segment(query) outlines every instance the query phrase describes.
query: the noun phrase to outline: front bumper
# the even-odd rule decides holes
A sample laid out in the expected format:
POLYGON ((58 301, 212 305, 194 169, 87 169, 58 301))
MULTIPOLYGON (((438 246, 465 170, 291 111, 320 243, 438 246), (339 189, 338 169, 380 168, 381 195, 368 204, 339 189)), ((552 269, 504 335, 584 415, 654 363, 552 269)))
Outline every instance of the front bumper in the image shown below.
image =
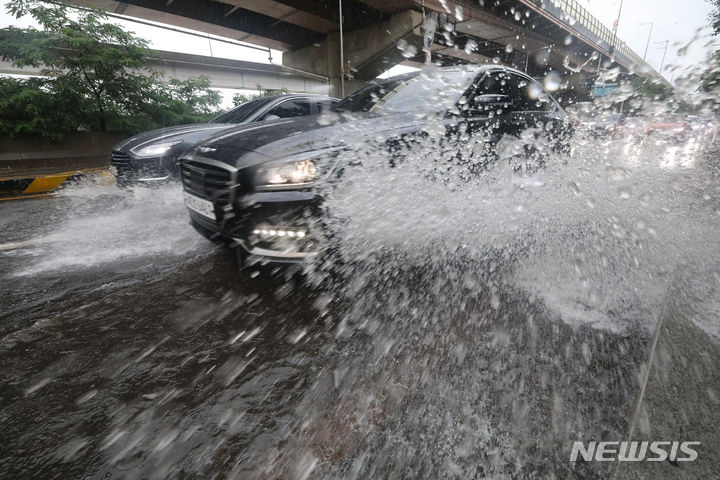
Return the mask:
POLYGON ((291 264, 302 263, 317 256, 319 252, 315 251, 305 252, 294 251, 276 250, 257 247, 250 245, 243 239, 233 239, 235 243, 245 251, 248 263, 282 263, 291 264))
POLYGON ((248 262, 290 263, 301 263, 318 255, 318 244, 324 232, 320 214, 321 197, 312 191, 277 191, 239 194, 229 206, 215 205, 216 219, 209 218, 193 210, 188 209, 193 226, 202 234, 212 241, 242 248, 246 254, 248 262))

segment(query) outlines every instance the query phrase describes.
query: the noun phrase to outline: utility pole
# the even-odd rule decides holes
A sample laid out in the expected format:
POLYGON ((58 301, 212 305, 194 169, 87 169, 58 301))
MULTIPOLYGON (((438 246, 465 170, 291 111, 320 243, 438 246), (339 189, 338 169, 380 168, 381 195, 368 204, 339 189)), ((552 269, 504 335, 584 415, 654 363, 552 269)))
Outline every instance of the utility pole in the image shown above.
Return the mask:
POLYGON ((660 68, 658 72, 662 75, 662 71, 664 64, 669 43, 669 39, 665 41, 657 42, 653 42, 656 44, 665 44, 663 57, 662 58, 661 64, 660 68))
POLYGON ((644 62, 646 59, 648 49, 654 24, 653 22, 648 22, 646 23, 642 23, 639 25, 650 25, 650 30, 648 36, 644 53, 643 58, 644 62))

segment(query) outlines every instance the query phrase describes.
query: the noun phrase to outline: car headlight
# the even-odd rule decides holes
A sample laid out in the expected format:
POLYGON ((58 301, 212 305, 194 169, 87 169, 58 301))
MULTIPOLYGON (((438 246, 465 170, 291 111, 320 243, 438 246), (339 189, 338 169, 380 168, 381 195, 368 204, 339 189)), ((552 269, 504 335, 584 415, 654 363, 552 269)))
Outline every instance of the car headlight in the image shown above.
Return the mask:
POLYGON ((174 146, 182 142, 182 139, 177 141, 167 142, 154 143, 140 147, 135 148, 130 150, 133 154, 139 157, 153 157, 160 156, 164 154, 174 146))
POLYGON ((305 159, 300 161, 262 165, 256 169, 253 182, 256 187, 267 187, 300 186, 312 183, 318 177, 320 170, 316 159, 305 159))

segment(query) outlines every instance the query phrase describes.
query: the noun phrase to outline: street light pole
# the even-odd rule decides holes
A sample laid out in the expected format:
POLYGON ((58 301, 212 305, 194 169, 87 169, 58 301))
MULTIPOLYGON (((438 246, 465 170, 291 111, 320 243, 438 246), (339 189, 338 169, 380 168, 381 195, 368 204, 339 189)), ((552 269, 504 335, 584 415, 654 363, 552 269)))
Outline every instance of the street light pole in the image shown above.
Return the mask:
POLYGON ((344 77, 344 52, 343 29, 343 19, 342 0, 338 0, 339 14, 339 36, 340 40, 339 44, 340 48, 340 90, 341 98, 345 98, 344 77))
POLYGON ((617 47, 618 36, 617 33, 619 27, 619 23, 623 5, 623 0, 621 0, 616 21, 614 23, 614 33, 613 44, 611 47, 611 55, 613 54, 617 47))
POLYGON ((642 23, 639 25, 650 25, 650 29, 647 40, 646 45, 645 52, 644 50, 643 60, 645 61, 646 59, 648 48, 650 41, 653 28, 654 24, 653 22, 648 22, 646 23, 642 23))
POLYGON ((655 42, 655 44, 665 44, 663 57, 662 58, 661 64, 660 68, 658 72, 662 75, 662 71, 664 64, 669 43, 669 40, 665 40, 667 41, 655 42))

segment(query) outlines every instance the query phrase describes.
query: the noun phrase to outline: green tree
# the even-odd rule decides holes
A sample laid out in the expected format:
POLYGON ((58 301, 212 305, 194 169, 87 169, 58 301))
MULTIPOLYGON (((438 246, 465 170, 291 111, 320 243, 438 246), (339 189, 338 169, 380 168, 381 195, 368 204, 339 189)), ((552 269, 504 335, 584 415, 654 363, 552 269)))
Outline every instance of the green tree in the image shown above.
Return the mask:
POLYGON ((284 87, 280 89, 264 89, 260 84, 256 84, 256 89, 260 92, 256 94, 247 94, 237 93, 233 95, 232 99, 234 106, 238 106, 249 101, 259 98, 276 95, 289 93, 288 89, 284 87))
POLYGON ((145 115, 135 118, 134 123, 129 129, 135 131, 147 130, 161 126, 198 123, 207 122, 218 114, 218 107, 222 100, 222 95, 217 91, 210 88, 210 80, 206 75, 201 77, 182 81, 173 78, 167 84, 156 84, 155 89, 144 108, 145 115))
POLYGON ((666 100, 673 95, 673 88, 660 81, 646 77, 640 76, 636 76, 632 81, 633 93, 638 96, 648 97, 654 100, 661 101, 666 100))
POLYGON ((64 131, 73 131, 78 129, 135 131, 167 125, 205 121, 211 117, 221 102, 221 94, 211 89, 207 77, 182 81, 174 79, 162 85, 160 74, 149 67, 148 57, 151 52, 146 41, 107 21, 107 17, 100 9, 74 9, 61 2, 43 2, 39 0, 10 0, 7 4, 7 11, 17 17, 30 15, 42 26, 42 30, 10 27, 0 30, 0 57, 20 67, 31 66, 38 68, 44 78, 28 80, 7 79, 2 82, 3 108, 0 120, 0 133, 15 135, 32 133, 56 137, 64 131))
POLYGON ((720 0, 709 0, 712 5, 714 6, 714 10, 709 13, 709 18, 714 35, 720 35, 720 0))
POLYGON ((76 98, 70 95, 65 95, 60 86, 44 78, 17 79, 2 77, 0 81, 0 134, 13 136, 28 135, 43 132, 45 136, 56 139, 60 138, 64 132, 77 130, 78 125, 72 115, 66 113, 77 109, 76 98))
POLYGON ((701 90, 708 93, 717 90, 720 86, 720 50, 714 53, 709 66, 703 73, 701 77, 700 84, 701 90))
MULTIPOLYGON (((717 91, 720 86, 720 50, 717 50, 712 56, 709 67, 702 73, 700 80, 700 90, 708 93, 717 91)), ((714 9, 709 13, 709 18, 714 35, 720 35, 720 0, 709 0, 714 7, 714 9)), ((716 99, 711 99, 712 103, 718 104, 716 99)))
POLYGON ((77 119, 80 125, 91 130, 107 130, 111 119, 120 115, 129 115, 141 113, 145 102, 152 92, 158 75, 147 68, 147 42, 113 24, 106 22, 107 18, 101 11, 93 9, 75 10, 71 16, 68 6, 60 3, 45 4, 36 0, 9 0, 7 10, 18 17, 29 13, 43 28, 42 32, 33 28, 21 29, 10 27, 0 31, 0 56, 20 67, 32 66, 40 69, 43 76, 53 77, 58 89, 73 97, 79 108, 77 119))

